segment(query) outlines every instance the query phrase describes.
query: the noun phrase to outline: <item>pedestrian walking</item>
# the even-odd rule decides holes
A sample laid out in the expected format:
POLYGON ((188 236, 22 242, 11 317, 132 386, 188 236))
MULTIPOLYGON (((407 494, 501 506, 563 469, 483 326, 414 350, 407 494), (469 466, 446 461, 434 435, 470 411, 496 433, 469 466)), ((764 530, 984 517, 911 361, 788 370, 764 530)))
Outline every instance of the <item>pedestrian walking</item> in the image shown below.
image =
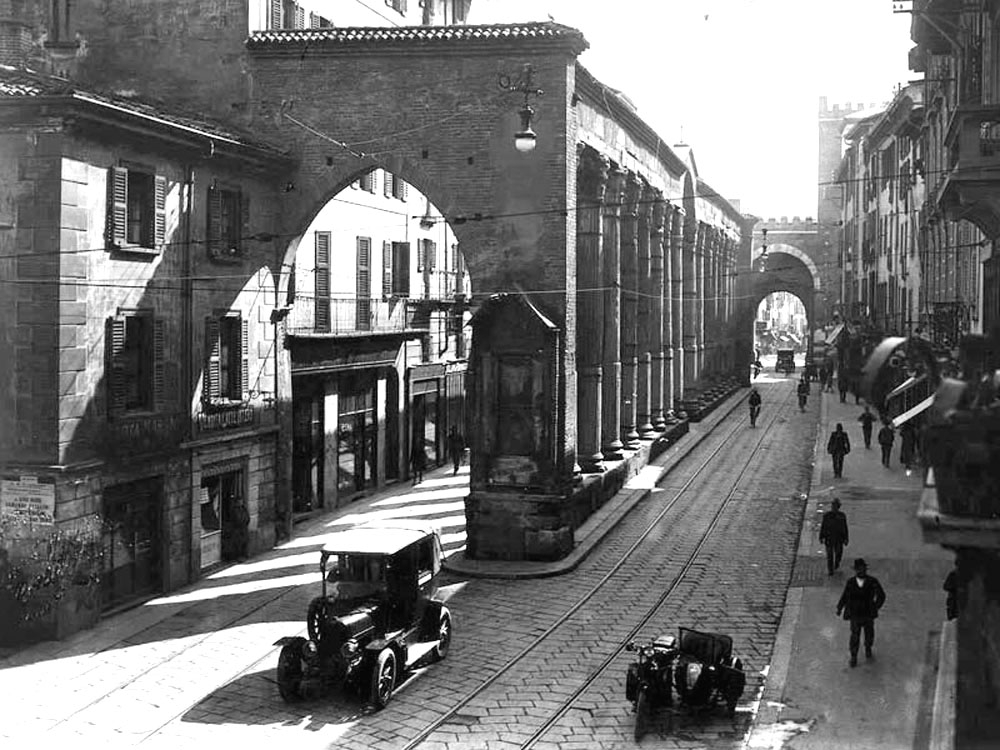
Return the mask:
POLYGON ((861 632, 864 632, 865 654, 867 659, 873 659, 873 647, 875 635, 874 622, 887 597, 877 578, 867 575, 867 565, 864 559, 858 557, 854 563, 855 575, 847 581, 836 608, 837 615, 850 622, 850 635, 849 646, 851 667, 856 667, 861 632))
POLYGON ((421 436, 414 436, 410 460, 412 479, 414 485, 422 481, 423 477, 423 473, 426 467, 427 457, 421 436))
POLYGON ((825 546, 828 571, 828 575, 832 576, 835 570, 840 567, 844 547, 848 545, 849 535, 846 514, 841 511, 841 501, 837 498, 833 498, 830 510, 824 513, 820 527, 819 540, 825 546))
POLYGON ((900 461, 908 472, 909 472, 916 457, 916 450, 917 434, 914 425, 910 422, 905 422, 900 429, 900 438, 901 442, 900 455, 900 461))
POLYGON ((889 422, 885 422, 880 430, 878 434, 878 441, 880 445, 882 454, 882 464, 886 467, 890 467, 891 452, 895 437, 894 431, 889 422))
POLYGON ((846 401, 847 394, 850 388, 850 382, 846 373, 842 369, 838 376, 838 387, 841 403, 845 403, 846 401))
POLYGON ((465 442, 463 437, 457 430, 457 426, 451 426, 447 437, 449 454, 453 464, 453 474, 457 474, 465 448, 465 442))
POLYGON ((751 427, 755 427, 757 418, 760 412, 762 400, 757 388, 752 388, 748 401, 749 408, 750 424, 751 427))
POLYGON ((838 478, 842 477, 844 458, 850 451, 850 442, 847 434, 843 429, 842 423, 837 423, 834 431, 832 432, 828 441, 827 450, 832 457, 833 463, 834 477, 838 478))
POLYGON ((863 413, 858 418, 862 425, 862 431, 866 450, 870 449, 873 427, 876 420, 875 415, 871 413, 869 405, 865 405, 863 413))
POLYGON ((799 383, 797 388, 798 404, 801 412, 805 411, 810 389, 808 381, 804 374, 799 383))
POLYGON ((946 616, 948 620, 956 619, 959 613, 958 596, 958 573, 957 564, 955 564, 944 580, 943 588, 946 592, 946 616))

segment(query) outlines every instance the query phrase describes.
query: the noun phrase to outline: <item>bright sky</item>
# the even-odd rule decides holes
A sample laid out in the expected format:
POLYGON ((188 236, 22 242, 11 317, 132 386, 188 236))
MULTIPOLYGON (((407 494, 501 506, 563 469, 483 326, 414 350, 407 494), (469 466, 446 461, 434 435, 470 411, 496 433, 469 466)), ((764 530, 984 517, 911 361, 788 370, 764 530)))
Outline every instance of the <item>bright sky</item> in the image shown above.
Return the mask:
POLYGON ((817 216, 817 116, 819 96, 827 96, 830 103, 882 103, 891 100, 898 85, 920 76, 908 70, 910 14, 893 14, 891 0, 618 0, 473 0, 469 24, 553 19, 580 30, 591 45, 580 60, 600 81, 623 92, 637 105, 639 115, 670 144, 683 140, 692 146, 701 176, 727 198, 741 199, 743 211, 763 217, 817 216))

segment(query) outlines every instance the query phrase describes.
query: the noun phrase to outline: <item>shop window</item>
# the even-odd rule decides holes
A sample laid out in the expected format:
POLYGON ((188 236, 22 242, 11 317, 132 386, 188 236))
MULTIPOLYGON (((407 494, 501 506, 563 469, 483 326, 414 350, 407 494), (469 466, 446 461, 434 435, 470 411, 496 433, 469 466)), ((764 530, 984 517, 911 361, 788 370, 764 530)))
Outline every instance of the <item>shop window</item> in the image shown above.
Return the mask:
POLYGON ((166 186, 165 178, 146 170, 124 167, 111 167, 108 178, 108 198, 106 224, 106 239, 109 249, 116 250, 158 251, 164 242, 165 232, 165 208, 166 186))
POLYGON ((165 338, 164 321, 153 317, 152 311, 144 310, 121 312, 107 321, 106 339, 107 355, 107 379, 109 394, 109 417, 119 416, 132 412, 162 411, 167 405, 164 380, 165 356, 165 338))
POLYGON ((201 555, 201 567, 205 568, 220 562, 240 559, 248 553, 249 515, 244 498, 244 473, 242 468, 235 468, 229 462, 221 466, 208 467, 200 485, 201 555))
POLYGON ((208 233, 208 252, 212 259, 221 260, 238 258, 245 253, 244 245, 249 236, 250 202, 249 197, 238 190, 224 188, 217 186, 209 186, 207 199, 208 209, 207 225, 208 233))
POLYGON ((205 318, 206 358, 204 378, 203 399, 209 405, 225 405, 245 401, 249 396, 249 338, 248 321, 237 313, 205 318))

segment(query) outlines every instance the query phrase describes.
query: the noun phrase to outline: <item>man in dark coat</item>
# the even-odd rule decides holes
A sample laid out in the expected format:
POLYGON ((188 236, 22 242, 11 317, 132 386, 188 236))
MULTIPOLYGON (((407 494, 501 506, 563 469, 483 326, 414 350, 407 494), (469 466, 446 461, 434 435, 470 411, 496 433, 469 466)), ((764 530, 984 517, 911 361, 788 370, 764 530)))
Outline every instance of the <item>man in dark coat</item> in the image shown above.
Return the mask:
POLYGON ((833 575, 835 569, 840 567, 844 547, 849 543, 849 535, 846 515, 840 510, 841 504, 839 498, 834 498, 831 503, 832 509, 823 514, 819 535, 819 539, 826 549, 828 575, 833 575))
POLYGON ((842 475, 844 458, 850 451, 850 444, 848 436, 844 431, 841 423, 837 423, 834 431, 832 432, 828 441, 827 450, 832 457, 833 463, 834 477, 839 479, 842 475))
POLYGON ((900 453, 900 461, 908 471, 910 470, 915 459, 916 450, 917 432, 912 422, 905 422, 900 429, 901 448, 900 453))
POLYGON ((880 430, 878 434, 878 441, 880 445, 882 454, 882 464, 886 467, 890 467, 891 454, 895 436, 894 430, 887 421, 880 430))
POLYGON ((873 429, 873 425, 876 420, 875 415, 871 413, 869 406, 866 405, 863 412, 858 419, 861 423, 865 446, 866 449, 870 449, 871 445, 871 440, 873 429))
POLYGON ((874 621, 885 601, 886 595, 880 583, 875 577, 867 575, 867 565, 863 558, 857 558, 854 563, 855 575, 846 582, 843 592, 837 604, 836 613, 850 622, 850 667, 856 667, 861 632, 864 632, 866 659, 873 659, 872 649, 874 640, 874 621))
POLYGON ((797 387, 797 394, 800 411, 804 412, 809 394, 810 390, 808 379, 803 375, 797 387))
POLYGON ((451 426, 447 437, 449 454, 453 464, 453 474, 457 474, 465 448, 465 443, 464 439, 455 426, 451 426))
POLYGON ((750 426, 755 427, 757 418, 760 412, 762 400, 758 390, 756 388, 752 388, 748 400, 749 408, 750 426))

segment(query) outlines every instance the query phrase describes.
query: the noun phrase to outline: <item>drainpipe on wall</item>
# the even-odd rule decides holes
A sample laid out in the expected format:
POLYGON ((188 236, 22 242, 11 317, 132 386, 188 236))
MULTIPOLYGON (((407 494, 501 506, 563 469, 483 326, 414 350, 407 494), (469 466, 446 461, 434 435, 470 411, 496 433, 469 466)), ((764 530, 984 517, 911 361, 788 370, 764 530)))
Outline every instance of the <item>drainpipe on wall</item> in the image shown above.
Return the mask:
MULTIPOLYGON (((182 198, 183 203, 179 218, 183 224, 182 296, 182 363, 183 377, 182 390, 185 425, 184 432, 184 441, 190 444, 193 438, 191 407, 194 390, 193 349, 193 298, 192 217, 194 186, 194 169, 189 165, 184 166, 185 179, 182 198)), ((199 495, 195 482, 195 472, 194 447, 189 447, 187 452, 189 487, 189 527, 188 539, 189 581, 197 580, 200 568, 195 559, 194 539, 195 535, 194 523, 195 515, 194 505, 199 495)))

